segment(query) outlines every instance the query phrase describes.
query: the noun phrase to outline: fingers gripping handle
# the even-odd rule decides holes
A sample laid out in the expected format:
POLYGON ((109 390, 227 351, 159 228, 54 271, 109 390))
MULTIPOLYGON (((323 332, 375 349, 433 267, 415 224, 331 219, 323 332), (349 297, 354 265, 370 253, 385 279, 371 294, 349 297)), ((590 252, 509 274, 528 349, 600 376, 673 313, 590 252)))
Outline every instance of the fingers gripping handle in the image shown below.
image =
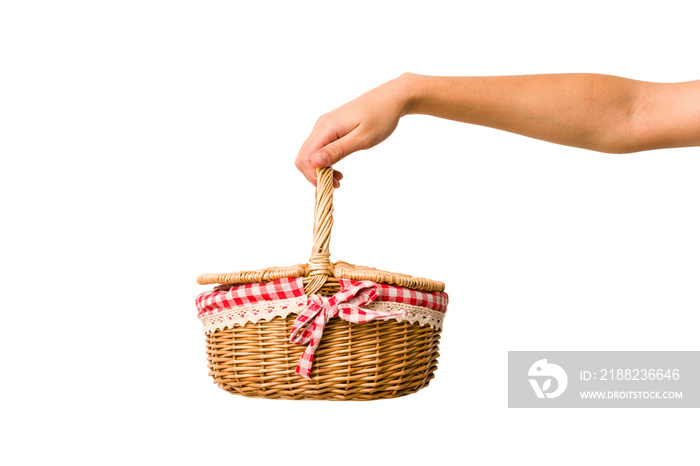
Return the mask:
POLYGON ((333 221, 333 167, 317 168, 317 183, 314 214, 313 245, 309 263, 308 274, 311 280, 305 287, 305 291, 308 296, 318 291, 332 274, 329 249, 330 237, 333 221))

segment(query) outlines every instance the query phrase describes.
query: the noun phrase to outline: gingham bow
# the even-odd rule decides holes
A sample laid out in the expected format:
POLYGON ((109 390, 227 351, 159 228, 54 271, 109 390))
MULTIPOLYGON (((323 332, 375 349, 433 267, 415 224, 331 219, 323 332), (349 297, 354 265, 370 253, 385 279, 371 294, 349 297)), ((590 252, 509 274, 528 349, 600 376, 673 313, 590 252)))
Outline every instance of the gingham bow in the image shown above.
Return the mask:
POLYGON ((309 296, 307 306, 298 316, 293 325, 290 342, 300 345, 308 343, 296 369, 296 373, 309 380, 314 353, 320 342, 325 325, 331 318, 338 317, 351 323, 364 323, 374 320, 385 320, 406 315, 406 310, 392 311, 380 311, 361 308, 377 299, 379 293, 376 284, 370 281, 363 281, 359 282, 352 282, 351 286, 330 297, 315 295, 309 296))

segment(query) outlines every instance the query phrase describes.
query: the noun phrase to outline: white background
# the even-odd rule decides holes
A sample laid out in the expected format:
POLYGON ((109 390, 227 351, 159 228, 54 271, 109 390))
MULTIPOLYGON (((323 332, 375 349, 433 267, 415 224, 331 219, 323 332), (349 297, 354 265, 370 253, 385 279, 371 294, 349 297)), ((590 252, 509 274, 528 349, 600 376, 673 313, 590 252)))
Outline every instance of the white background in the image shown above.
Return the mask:
POLYGON ((699 79, 697 15, 687 2, 360 2, 142 2, 3 2, 0 7, 0 189, 2 210, 2 321, 0 325, 2 460, 3 464, 264 464, 506 464, 589 464, 697 463, 696 410, 516 410, 507 408, 507 350, 698 350, 700 149, 677 149, 627 155, 610 155, 549 144, 498 131, 419 116, 406 117, 388 142, 339 163, 346 177, 336 195, 332 258, 445 281, 451 298, 436 379, 420 393, 399 399, 365 403, 272 401, 237 397, 217 389, 207 374, 203 337, 194 306, 196 275, 306 262, 311 246, 313 190, 292 164, 317 117, 402 72, 442 75, 494 75, 563 72, 595 72, 661 82, 699 79))

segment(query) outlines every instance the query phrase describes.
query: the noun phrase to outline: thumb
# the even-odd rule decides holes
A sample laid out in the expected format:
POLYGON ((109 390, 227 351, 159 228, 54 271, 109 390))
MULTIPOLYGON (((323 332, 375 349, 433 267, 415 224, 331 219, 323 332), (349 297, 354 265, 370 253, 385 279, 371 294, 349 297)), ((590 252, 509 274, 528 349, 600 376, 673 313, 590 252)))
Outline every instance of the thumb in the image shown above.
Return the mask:
POLYGON ((311 163, 316 167, 321 168, 333 165, 344 158, 353 153, 364 148, 362 145, 362 141, 357 131, 353 131, 345 136, 330 143, 312 154, 311 159, 311 163))

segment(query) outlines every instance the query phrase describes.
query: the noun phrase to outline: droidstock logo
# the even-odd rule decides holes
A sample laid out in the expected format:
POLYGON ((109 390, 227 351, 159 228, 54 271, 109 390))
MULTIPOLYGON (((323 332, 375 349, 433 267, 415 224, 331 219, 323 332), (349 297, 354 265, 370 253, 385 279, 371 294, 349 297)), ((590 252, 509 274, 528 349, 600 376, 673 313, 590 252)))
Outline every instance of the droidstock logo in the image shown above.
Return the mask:
POLYGON ((559 366, 555 364, 548 363, 546 359, 542 359, 535 362, 528 371, 529 381, 538 398, 555 398, 561 395, 566 389, 568 382, 568 378, 565 371, 559 366), (553 378, 556 382, 555 390, 549 391, 552 387, 552 382, 553 378))

